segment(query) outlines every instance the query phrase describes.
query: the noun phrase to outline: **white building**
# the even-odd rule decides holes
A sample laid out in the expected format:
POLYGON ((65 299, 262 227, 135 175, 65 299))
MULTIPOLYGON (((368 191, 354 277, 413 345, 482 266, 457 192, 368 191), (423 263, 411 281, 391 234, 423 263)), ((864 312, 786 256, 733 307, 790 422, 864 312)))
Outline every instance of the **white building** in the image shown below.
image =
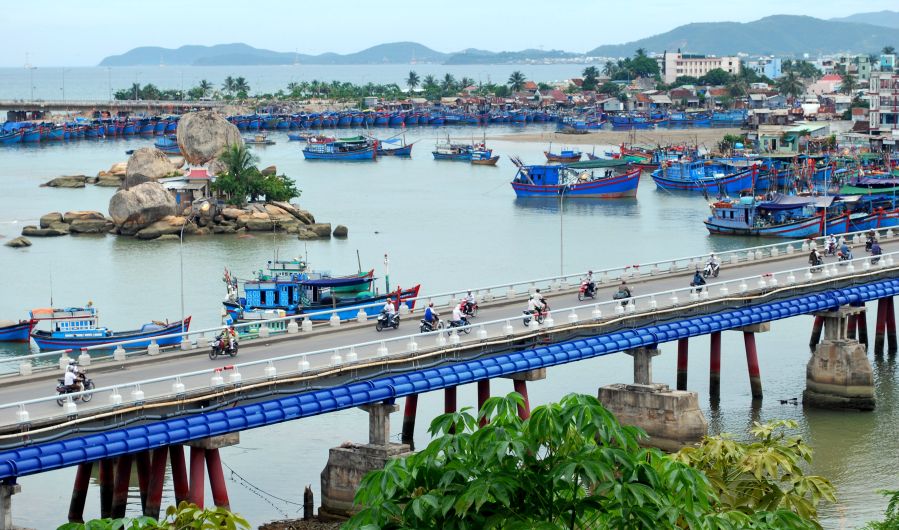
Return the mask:
POLYGON ((870 77, 869 88, 869 96, 870 108, 869 119, 871 134, 891 135, 895 138, 899 138, 899 73, 891 72, 876 72, 870 77))
POLYGON ((672 83, 680 76, 702 77, 713 69, 721 69, 733 75, 740 73, 741 64, 738 56, 725 56, 719 57, 695 54, 671 53, 666 51, 663 57, 663 74, 665 83, 672 83))

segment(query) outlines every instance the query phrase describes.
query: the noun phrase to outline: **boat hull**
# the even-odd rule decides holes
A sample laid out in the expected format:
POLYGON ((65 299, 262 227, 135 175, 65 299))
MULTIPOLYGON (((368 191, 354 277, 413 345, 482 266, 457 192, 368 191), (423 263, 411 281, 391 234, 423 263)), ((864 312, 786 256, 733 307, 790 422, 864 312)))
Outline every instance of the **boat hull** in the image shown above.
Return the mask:
POLYGON ((713 220, 703 221, 711 234, 718 235, 751 236, 800 239, 819 236, 822 232, 822 218, 814 217, 783 224, 763 227, 741 227, 727 226, 717 223, 713 220))
POLYGON ((327 153, 311 151, 306 149, 303 150, 304 158, 308 160, 356 160, 360 161, 376 159, 377 151, 373 146, 362 150, 347 152, 337 152, 327 153))
POLYGON ((675 179, 664 176, 663 172, 658 170, 652 173, 652 178, 658 188, 671 191, 704 192, 714 195, 723 191, 728 194, 735 194, 743 191, 747 191, 753 188, 754 175, 752 171, 748 170, 718 178, 708 177, 702 177, 694 179, 675 179))
POLYGON ((31 332, 36 322, 35 320, 29 320, 27 321, 21 321, 11 325, 0 327, 0 342, 20 342, 25 343, 29 342, 31 332))
POLYGON ((516 182, 511 183, 517 197, 545 197, 558 198, 564 189, 564 197, 597 198, 605 199, 626 198, 636 197, 640 174, 640 170, 633 170, 624 174, 608 178, 604 178, 566 186, 562 185, 538 185, 516 182))
MULTIPOLYGON (((355 320, 361 308, 369 318, 378 315, 382 309, 381 305, 386 302, 388 297, 395 298, 397 292, 393 291, 389 294, 385 294, 349 300, 345 299, 335 303, 313 304, 299 308, 300 310, 286 311, 287 316, 301 316, 305 314, 332 310, 337 309, 337 315, 342 320, 355 320), (371 304, 380 304, 370 307, 360 307, 371 304)), ((249 320, 243 318, 243 309, 238 303, 227 301, 223 303, 226 311, 232 322, 244 322, 249 320)), ((412 299, 417 297, 420 289, 418 285, 412 288, 402 290, 401 297, 401 302, 407 306, 410 310, 414 309, 415 303, 412 299)), ((311 321, 328 321, 331 317, 330 313, 308 316, 311 321)))
MULTIPOLYGON (((181 341, 181 337, 157 338, 163 336, 181 332, 182 322, 178 321, 153 330, 136 330, 121 332, 110 332, 105 336, 100 337, 84 336, 54 337, 52 333, 45 331, 36 331, 30 335, 41 350, 48 350, 77 349, 101 346, 123 341, 138 340, 138 342, 124 345, 124 349, 146 349, 153 340, 160 346, 178 345, 181 341)), ((188 332, 191 318, 187 316, 184 320, 183 329, 188 332)))

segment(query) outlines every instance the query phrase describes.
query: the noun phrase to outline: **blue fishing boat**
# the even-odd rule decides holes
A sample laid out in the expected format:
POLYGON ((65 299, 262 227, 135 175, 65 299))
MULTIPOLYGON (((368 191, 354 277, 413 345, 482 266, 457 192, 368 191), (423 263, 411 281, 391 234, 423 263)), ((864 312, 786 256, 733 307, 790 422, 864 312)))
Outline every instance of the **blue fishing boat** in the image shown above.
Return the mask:
POLYGON ((594 160, 569 164, 537 165, 524 165, 517 159, 512 159, 519 169, 511 183, 517 197, 549 197, 553 198, 566 197, 601 198, 607 199, 616 198, 631 198, 636 196, 641 170, 624 161, 612 160, 594 160))
POLYGON ((173 136, 163 136, 158 138, 154 144, 154 147, 167 154, 182 154, 178 144, 176 136, 172 135, 173 136))
MULTIPOLYGON (((361 308, 368 317, 377 315, 388 298, 406 305, 413 310, 420 288, 420 284, 407 289, 397 288, 382 294, 370 291, 373 280, 371 272, 337 277, 304 269, 286 274, 257 275, 256 279, 243 281, 243 296, 240 296, 239 282, 226 271, 225 281, 228 287, 228 297, 223 303, 229 319, 233 322, 259 320, 271 317, 273 312, 282 312, 284 316, 299 315, 337 309, 337 315, 342 320, 356 319, 361 308), (360 307, 371 304, 376 306, 364 308, 360 307)), ((309 316, 314 321, 329 320, 330 314, 309 316)))
POLYGON ((5 145, 11 145, 21 143, 24 135, 24 131, 21 130, 0 134, 0 144, 5 145))
POLYGON ((551 153, 551 145, 549 150, 543 152, 548 162, 561 162, 565 163, 572 162, 576 162, 580 160, 582 156, 582 152, 578 150, 566 149, 561 150, 559 153, 551 153))
POLYGON ((696 192, 720 196, 729 195, 737 195, 741 192, 753 189, 757 172, 756 166, 746 167, 735 167, 722 163, 709 160, 687 161, 676 163, 666 163, 651 173, 652 178, 658 188, 671 191, 679 191, 696 192))
POLYGON ((24 143, 36 143, 40 142, 41 134, 40 127, 25 130, 21 140, 24 143))
POLYGON ((821 197, 777 195, 768 200, 761 200, 752 196, 720 200, 711 205, 711 215, 704 223, 711 234, 747 236, 777 237, 795 239, 800 239, 819 236, 824 232, 825 215, 826 209, 833 203, 834 197, 821 197))
POLYGON ((414 142, 408 144, 405 142, 405 138, 391 138, 384 140, 378 140, 377 156, 385 156, 410 157, 414 142), (397 147, 396 144, 402 144, 397 147))
POLYGON ((361 136, 351 138, 329 139, 314 138, 309 140, 303 150, 304 157, 308 160, 345 160, 360 161, 376 159, 378 146, 376 141, 361 136))
POLYGON ((352 124, 352 116, 347 114, 339 115, 336 125, 338 127, 350 127, 352 124))
POLYGON ((0 320, 0 342, 29 342, 31 332, 36 322, 35 320, 21 320, 17 322, 0 320))
POLYGON ((157 121, 154 128, 154 132, 156 135, 160 135, 164 134, 168 124, 168 120, 164 120, 160 119, 162 120, 157 121))
POLYGON ((189 330, 191 317, 186 317, 183 322, 183 329, 181 321, 171 323, 155 322, 148 323, 135 330, 116 332, 100 326, 96 308, 89 306, 84 308, 36 309, 31 311, 31 319, 38 321, 51 321, 51 331, 37 330, 32 332, 31 337, 41 350, 58 350, 69 349, 76 350, 92 346, 101 346, 117 342, 135 340, 136 342, 122 346, 126 349, 146 349, 153 340, 160 346, 176 345, 182 341, 180 337, 159 338, 163 336, 174 334, 189 330))
POLYGON ((472 152, 479 151, 485 153, 487 157, 492 157, 492 150, 487 148, 485 142, 470 144, 452 143, 448 137, 446 142, 436 144, 435 149, 432 153, 435 160, 442 160, 463 161, 470 162, 472 158, 472 152))

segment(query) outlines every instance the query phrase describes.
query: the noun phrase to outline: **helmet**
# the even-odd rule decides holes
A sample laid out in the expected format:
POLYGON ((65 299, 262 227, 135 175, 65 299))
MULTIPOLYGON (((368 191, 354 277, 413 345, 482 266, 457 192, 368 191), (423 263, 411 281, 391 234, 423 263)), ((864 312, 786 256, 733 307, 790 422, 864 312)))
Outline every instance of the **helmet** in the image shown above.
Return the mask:
POLYGON ((434 303, 433 302, 429 302, 428 307, 433 307, 434 305, 434 303))
POLYGON ((468 295, 472 294, 472 290, 470 289, 468 289, 467 292, 467 294, 470 294, 468 295))
POLYGON ((710 254, 710 257, 715 257, 715 253, 714 252, 710 254))
POLYGON ((592 270, 588 270, 588 274, 591 274, 592 276, 593 272, 592 270))
POLYGON ((539 288, 535 289, 536 294, 537 293, 540 293, 541 292, 539 288))

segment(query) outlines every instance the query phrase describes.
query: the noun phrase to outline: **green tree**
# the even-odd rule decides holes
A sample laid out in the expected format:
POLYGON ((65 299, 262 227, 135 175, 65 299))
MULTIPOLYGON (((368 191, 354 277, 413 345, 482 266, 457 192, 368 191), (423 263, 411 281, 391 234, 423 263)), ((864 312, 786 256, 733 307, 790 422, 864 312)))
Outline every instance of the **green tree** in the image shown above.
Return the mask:
POLYGON ((247 81, 244 77, 237 77, 234 81, 234 91, 237 92, 237 97, 241 99, 247 98, 250 90, 250 87, 247 81))
POLYGON ((856 80, 853 76, 849 75, 841 75, 841 81, 840 92, 843 94, 851 95, 858 90, 859 86, 856 80))
POLYGON ((885 490, 880 493, 889 497, 888 504, 884 514, 885 518, 883 521, 872 521, 867 523, 861 530, 899 530, 899 490, 885 490))
POLYGON ((603 74, 611 78, 613 77, 617 69, 616 63, 610 60, 604 64, 603 69, 603 74))
POLYGON ((834 488, 828 480, 819 476, 805 475, 803 467, 812 461, 812 449, 798 436, 789 436, 786 431, 797 429, 795 421, 780 420, 762 424, 756 422, 750 432, 755 441, 744 445, 726 436, 707 436, 698 447, 686 447, 675 455, 675 459, 703 472, 717 495, 720 507, 724 510, 733 510, 749 514, 762 510, 766 511, 789 510, 805 520, 817 522, 817 507, 822 501, 835 502, 834 488))
POLYGON ((202 509, 195 505, 182 501, 177 507, 173 506, 168 507, 164 516, 158 521, 149 517, 91 520, 84 523, 67 523, 60 526, 56 530, 149 530, 154 529, 177 530, 212 530, 224 528, 232 530, 248 530, 252 527, 244 518, 223 508, 202 509))
POLYGON ((519 394, 487 399, 477 418, 465 410, 435 418, 429 430, 434 439, 424 450, 408 457, 389 461, 384 468, 365 475, 355 500, 362 508, 345 526, 351 529, 557 529, 639 529, 712 528, 810 529, 816 526, 787 510, 746 512, 718 509, 717 499, 703 473, 657 450, 640 448, 637 441, 644 435, 639 429, 623 426, 592 396, 571 394, 558 403, 535 408, 529 420, 520 420, 516 408, 524 403, 519 394), (479 419, 489 423, 479 428, 479 419))
POLYGON ((706 74, 699 79, 702 84, 713 85, 725 85, 732 81, 732 75, 720 68, 715 68, 706 73, 706 74))
POLYGON ((596 90, 601 93, 616 97, 620 94, 621 90, 621 86, 619 84, 612 82, 606 82, 596 90))
POLYGON ((222 90, 230 96, 234 96, 233 95, 236 90, 236 84, 235 79, 231 76, 227 76, 224 81, 222 86, 222 90))
POLYGON ((417 88, 420 83, 420 78, 418 74, 414 71, 410 71, 407 77, 406 81, 406 85, 410 92, 417 88))
POLYGON ((598 69, 594 66, 589 66, 583 70, 582 74, 583 78, 583 84, 582 86, 583 90, 591 91, 596 90, 598 82, 599 73, 598 69))
POLYGON ((777 81, 777 88, 783 95, 787 96, 788 100, 792 103, 794 99, 805 92, 805 86, 800 77, 795 71, 790 70, 777 81))
POLYGON ((884 46, 882 50, 882 54, 887 55, 895 54, 895 47, 893 46, 887 45, 889 46, 884 46))
POLYGON ((507 84, 511 90, 511 91, 516 92, 521 91, 526 81, 526 77, 524 75, 521 71, 514 71, 510 76, 507 82, 507 84))
POLYGON ((205 79, 202 79, 198 85, 198 87, 202 92, 202 96, 204 97, 208 96, 213 87, 212 83, 205 79))
POLYGON ((302 194, 292 179, 284 175, 263 175, 256 165, 259 160, 245 145, 235 144, 230 146, 220 155, 219 160, 225 165, 225 170, 217 176, 212 189, 222 195, 229 204, 244 205, 247 201, 254 202, 264 197, 268 201, 288 201, 302 194))
POLYGON ((458 89, 457 83, 453 75, 447 72, 440 84, 440 87, 444 94, 445 95, 449 95, 456 92, 458 89))

